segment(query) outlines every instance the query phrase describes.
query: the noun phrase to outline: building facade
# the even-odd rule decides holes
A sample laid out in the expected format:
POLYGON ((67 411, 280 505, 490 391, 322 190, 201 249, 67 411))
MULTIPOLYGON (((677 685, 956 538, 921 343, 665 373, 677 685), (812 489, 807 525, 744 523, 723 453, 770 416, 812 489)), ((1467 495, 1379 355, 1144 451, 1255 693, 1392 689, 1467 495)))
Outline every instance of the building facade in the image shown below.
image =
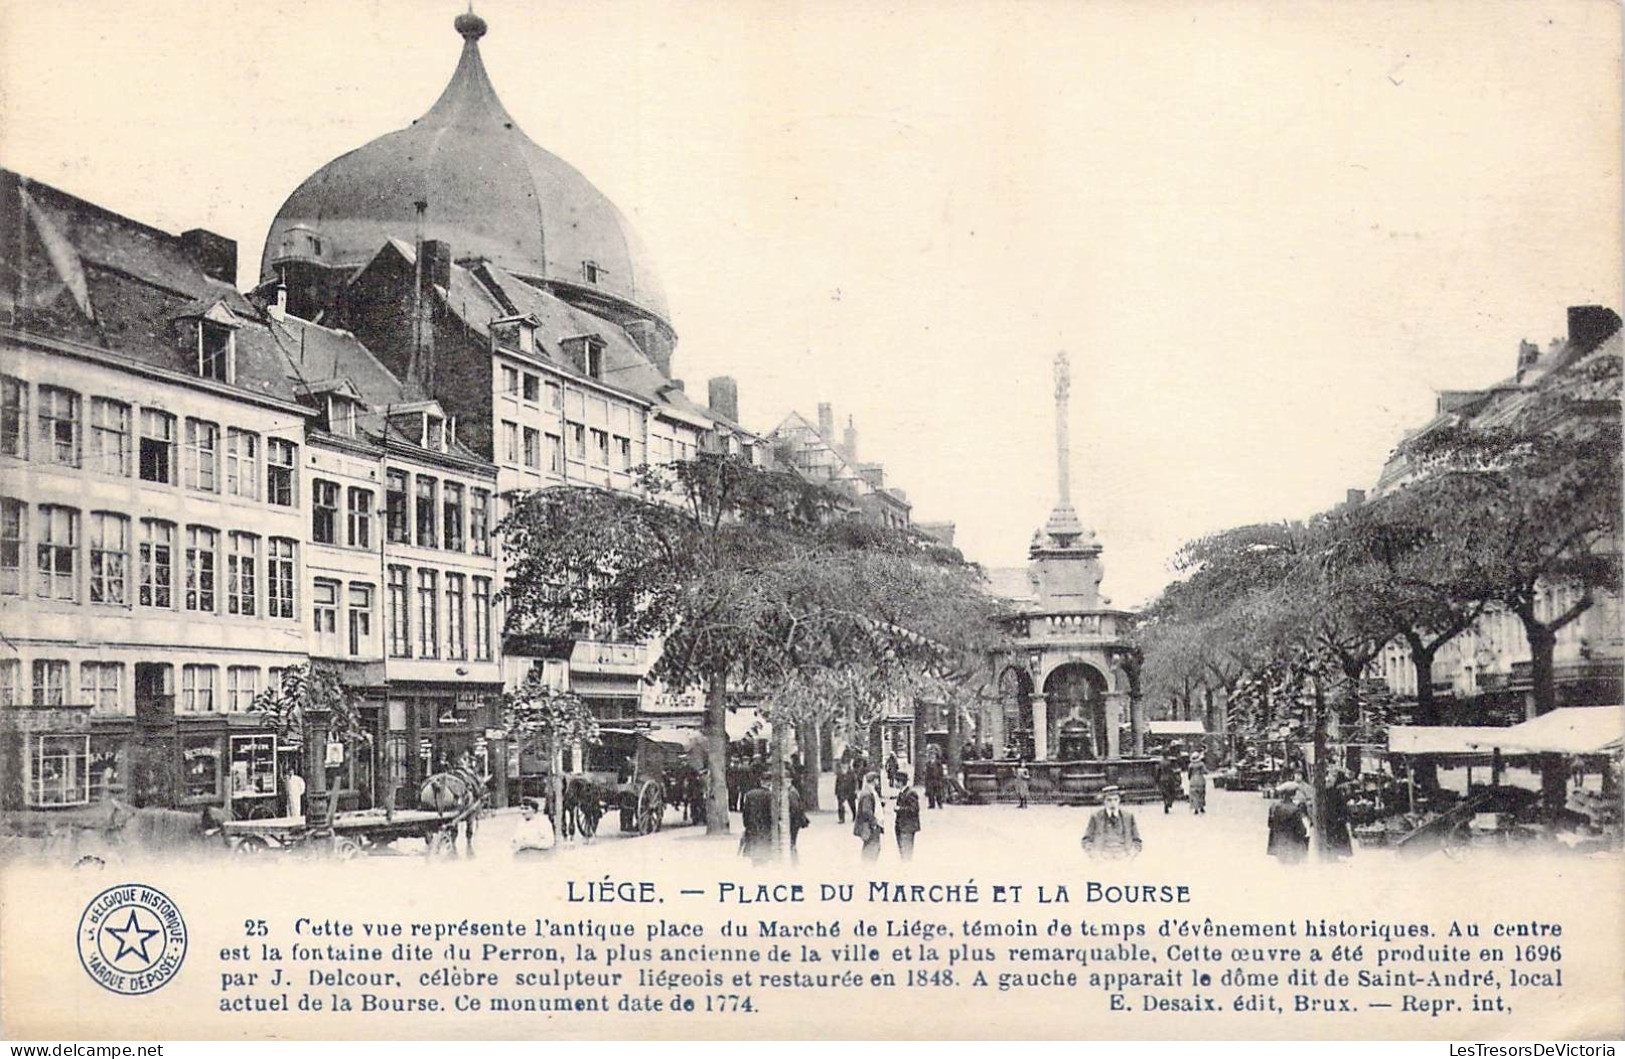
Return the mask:
MULTIPOLYGON (((1435 656, 1431 676, 1439 724, 1516 723, 1534 716, 1530 647, 1522 621, 1507 608, 1491 605, 1472 627, 1445 644, 1435 656)), ((1620 317, 1602 306, 1575 306, 1568 309, 1568 336, 1553 340, 1545 350, 1527 340, 1519 343, 1514 374, 1484 390, 1440 392, 1435 417, 1408 438, 1456 425, 1487 429, 1506 423, 1544 383, 1583 378, 1597 361, 1621 356, 1620 317)), ((1558 706, 1608 705, 1620 702, 1625 651, 1625 633, 1618 594, 1602 590, 1580 617, 1558 630, 1553 655, 1558 706)), ((1418 676, 1406 643, 1398 638, 1386 645, 1371 667, 1371 676, 1383 680, 1398 701, 1402 714, 1415 706, 1418 676)), ((1539 620, 1548 622, 1580 602, 1583 590, 1575 584, 1542 585, 1534 606, 1539 620)), ((1388 459, 1373 494, 1382 497, 1404 488, 1421 472, 1400 448, 1388 459)), ((1586 400, 1572 405, 1576 423, 1588 414, 1586 400)), ((1557 423, 1552 429, 1565 430, 1576 424, 1557 423)))
MULTIPOLYGON (((289 313, 352 332, 415 399, 436 402, 471 456, 495 468, 493 519, 501 520, 507 498, 526 490, 571 485, 640 492, 640 467, 692 459, 700 451, 730 452, 762 465, 772 456, 768 445, 738 423, 738 388, 730 378, 711 379, 707 405, 690 398, 671 370, 676 337, 657 274, 625 216, 579 172, 526 137, 496 96, 480 56, 485 20, 466 13, 454 21, 463 46, 456 69, 436 104, 412 125, 381 137, 323 167, 293 192, 273 223, 262 256, 260 296, 286 288, 289 313)), ((586 629, 570 641, 542 643, 522 634, 508 638, 506 673, 510 687, 536 664, 564 662, 571 686, 611 723, 686 712, 644 678, 652 658, 651 645, 624 642, 611 630, 586 629)), ((423 575, 414 560, 396 564, 423 575)))
POLYGON ((298 402, 271 334, 232 286, 236 246, 205 231, 171 236, 13 174, 0 171, 0 250, 5 267, 0 485, 4 540, 0 547, 0 602, 5 634, 0 650, 0 728, 3 732, 6 807, 67 807, 105 797, 162 805, 232 804, 251 812, 274 803, 279 790, 278 737, 247 709, 259 690, 305 658, 305 506, 297 484, 309 409, 298 402))

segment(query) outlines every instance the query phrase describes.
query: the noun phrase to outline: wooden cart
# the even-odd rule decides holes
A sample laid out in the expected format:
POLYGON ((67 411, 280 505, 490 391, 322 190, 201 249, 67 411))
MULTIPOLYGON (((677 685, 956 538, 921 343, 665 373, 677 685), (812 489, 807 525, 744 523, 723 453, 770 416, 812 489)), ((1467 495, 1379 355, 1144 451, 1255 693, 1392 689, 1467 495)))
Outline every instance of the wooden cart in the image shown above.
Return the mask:
POLYGON ((251 856, 280 851, 330 855, 343 861, 380 851, 399 838, 420 838, 426 842, 426 854, 434 858, 453 854, 457 829, 478 809, 477 805, 454 814, 442 814, 427 810, 397 810, 391 814, 381 810, 336 813, 330 826, 323 822, 312 822, 303 817, 281 817, 224 821, 221 828, 231 849, 238 855, 251 856))

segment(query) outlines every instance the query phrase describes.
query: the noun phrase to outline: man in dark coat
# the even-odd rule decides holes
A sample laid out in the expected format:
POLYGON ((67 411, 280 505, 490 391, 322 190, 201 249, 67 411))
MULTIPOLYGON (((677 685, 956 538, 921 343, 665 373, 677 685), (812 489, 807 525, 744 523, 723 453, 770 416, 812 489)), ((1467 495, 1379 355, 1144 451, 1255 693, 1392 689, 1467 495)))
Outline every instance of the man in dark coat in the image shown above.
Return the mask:
POLYGON ((835 793, 838 809, 838 822, 844 824, 849 805, 855 817, 858 779, 856 774, 845 760, 837 768, 835 780, 835 793))
POLYGON ((1283 863, 1300 863, 1305 860, 1309 846, 1306 813, 1306 808, 1301 800, 1301 793, 1297 785, 1289 785, 1283 795, 1272 802, 1268 816, 1268 854, 1276 857, 1283 863))
POLYGON ((911 860, 916 836, 920 829, 920 807, 918 795, 910 784, 908 775, 904 772, 900 777, 902 788, 896 799, 894 825, 900 857, 903 861, 911 860))
POLYGON ((805 802, 802 796, 798 779, 793 779, 790 784, 788 799, 790 846, 792 860, 797 856, 797 840, 800 831, 811 823, 805 811, 805 802))
POLYGON ((872 862, 878 859, 884 828, 880 823, 878 815, 880 804, 879 790, 880 780, 878 773, 870 772, 865 775, 862 787, 856 802, 853 834, 862 840, 861 856, 864 861, 872 862))
POLYGON ((1126 859, 1139 855, 1143 845, 1133 814, 1121 808, 1121 788, 1115 785, 1102 788, 1104 805, 1091 816, 1081 845, 1088 856, 1106 859, 1126 859))
POLYGON ((1333 858, 1350 857, 1353 851, 1351 831, 1347 779, 1339 773, 1327 789, 1324 817, 1324 831, 1320 837, 1324 847, 1333 858))
POLYGON ((1181 788, 1180 771, 1175 758, 1165 755, 1158 770, 1158 784, 1163 802, 1165 815, 1170 812, 1172 804, 1177 798, 1181 788))
POLYGON ((741 811, 744 831, 739 848, 740 855, 748 857, 755 864, 765 863, 773 857, 773 813, 772 794, 763 783, 759 782, 744 795, 741 811))
POLYGON ((923 778, 927 797, 928 809, 940 808, 946 799, 946 787, 947 783, 946 768, 940 758, 933 755, 927 763, 925 774, 923 778))

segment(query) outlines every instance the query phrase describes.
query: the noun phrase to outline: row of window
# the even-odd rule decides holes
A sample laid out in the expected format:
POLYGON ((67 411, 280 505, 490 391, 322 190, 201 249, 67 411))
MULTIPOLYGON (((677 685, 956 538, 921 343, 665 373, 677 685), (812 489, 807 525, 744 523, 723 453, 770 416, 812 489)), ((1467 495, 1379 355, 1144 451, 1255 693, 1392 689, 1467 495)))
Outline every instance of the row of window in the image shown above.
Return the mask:
MULTIPOLYGON (((63 659, 33 659, 30 668, 31 684, 22 684, 23 664, 17 659, 0 659, 0 706, 28 704, 39 707, 87 706, 104 713, 127 713, 125 695, 127 666, 122 662, 81 661, 77 686, 72 682, 71 663, 63 659)), ((262 687, 274 686, 281 680, 281 668, 271 667, 269 683, 262 683, 260 666, 181 665, 179 696, 175 693, 173 667, 167 664, 137 664, 137 686, 133 698, 157 699, 174 696, 174 708, 178 713, 193 714, 248 711, 262 687)))
POLYGON ((394 565, 388 567, 386 592, 388 652, 391 657, 431 659, 469 660, 471 638, 473 659, 480 662, 493 659, 493 632, 492 579, 478 576, 467 578, 461 573, 394 565))
MULTIPOLYGON (((546 469, 553 474, 564 474, 564 438, 557 434, 545 433, 504 419, 502 423, 503 441, 502 457, 505 464, 539 470, 543 469, 542 438, 546 439, 546 469)), ((590 458, 594 466, 610 469, 612 454, 614 458, 613 470, 628 472, 634 467, 632 442, 629 437, 567 421, 564 428, 570 439, 571 459, 586 462, 590 458)))
POLYGON ((0 498, 0 595, 24 596, 32 573, 33 596, 50 600, 246 616, 294 619, 297 606, 296 541, 238 531, 225 532, 203 525, 180 525, 163 519, 139 519, 132 534, 132 518, 116 512, 94 511, 85 514, 74 508, 49 504, 36 505, 30 527, 28 504, 9 498, 0 498))
MULTIPOLYGON (((479 487, 466 490, 462 484, 421 474, 413 476, 402 470, 391 469, 386 472, 386 537, 389 542, 489 556, 492 552, 492 493, 479 487)), ((319 505, 313 528, 317 542, 335 543, 336 534, 337 510, 337 484, 317 482, 332 486, 325 495, 318 490, 318 505, 329 503, 324 513, 319 505)), ((354 535, 355 508, 351 506, 351 546, 357 546, 354 535)), ((368 491, 351 489, 352 506, 356 493, 368 491)))
POLYGON ((262 498, 272 505, 291 507, 297 505, 297 444, 193 417, 183 419, 154 408, 139 408, 112 398, 93 396, 87 401, 76 391, 49 385, 33 386, 12 376, 0 376, 0 455, 92 471, 119 477, 135 475, 143 481, 258 501, 262 498), (35 408, 32 420, 29 411, 31 396, 35 408))
MULTIPOLYGON (((503 383, 503 392, 510 396, 518 398, 533 404, 540 404, 543 382, 537 374, 522 371, 510 366, 501 367, 503 383)), ((545 386, 547 394, 546 406, 557 409, 563 408, 563 391, 560 384, 552 381, 546 381, 545 386)))

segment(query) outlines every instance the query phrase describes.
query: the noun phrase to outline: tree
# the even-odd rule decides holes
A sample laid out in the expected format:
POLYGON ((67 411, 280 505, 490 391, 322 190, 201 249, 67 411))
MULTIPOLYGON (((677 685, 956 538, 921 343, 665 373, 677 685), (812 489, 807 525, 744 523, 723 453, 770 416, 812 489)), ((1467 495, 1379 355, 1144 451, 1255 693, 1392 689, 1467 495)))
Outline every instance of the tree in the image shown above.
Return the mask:
POLYGON ((504 694, 502 704, 503 726, 522 751, 539 747, 545 750, 549 764, 549 795, 551 814, 559 833, 563 835, 563 753, 567 748, 592 744, 598 740, 599 728, 590 708, 579 695, 549 686, 538 669, 533 668, 519 687, 504 694))
POLYGON ((603 630, 635 642, 660 642, 663 647, 649 674, 676 692, 699 686, 706 694, 705 727, 709 776, 707 828, 711 834, 728 831, 726 719, 730 678, 742 677, 760 634, 744 616, 759 593, 757 574, 794 546, 797 532, 821 524, 835 507, 834 496, 792 475, 757 469, 739 457, 703 453, 694 460, 640 470, 638 493, 610 492, 589 487, 558 487, 518 495, 499 529, 509 561, 507 632, 572 639, 585 629, 603 630))
MULTIPOLYGON (((351 757, 356 746, 371 744, 371 733, 360 716, 360 698, 343 684, 336 670, 331 667, 312 663, 284 668, 276 684, 261 691, 250 703, 249 711, 264 716, 277 732, 279 740, 285 746, 306 751, 307 768, 312 769, 319 793, 329 788, 325 755, 326 742, 335 741, 343 746, 346 760, 351 757)), ((332 826, 337 799, 330 796, 327 800, 327 825, 332 826)))
POLYGON ((1494 414, 1453 423, 1412 440, 1404 449, 1420 478, 1404 488, 1409 503, 1429 510, 1439 537, 1458 549, 1455 559, 1472 570, 1472 591, 1460 593, 1457 602, 1499 604, 1518 616, 1529 641, 1535 713, 1545 713, 1556 707, 1553 655, 1558 632, 1593 607, 1599 593, 1620 591, 1621 475, 1620 356, 1618 336, 1570 364, 1559 364, 1532 388, 1494 409, 1494 414))

